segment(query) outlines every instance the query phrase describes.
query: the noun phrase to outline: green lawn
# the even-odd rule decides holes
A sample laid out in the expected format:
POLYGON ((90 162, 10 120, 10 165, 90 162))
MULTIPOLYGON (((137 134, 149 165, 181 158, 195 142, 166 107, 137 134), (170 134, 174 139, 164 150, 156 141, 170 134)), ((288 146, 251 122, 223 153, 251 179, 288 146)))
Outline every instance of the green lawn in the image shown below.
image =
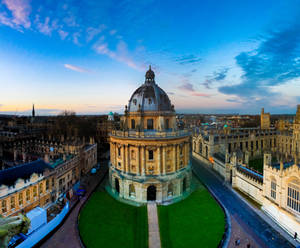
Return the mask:
POLYGON ((163 248, 177 248, 182 247, 186 248, 201 247, 206 248, 211 247, 216 248, 221 240, 225 229, 225 219, 224 214, 221 208, 205 188, 201 186, 201 188, 192 193, 189 197, 182 201, 168 206, 158 206, 159 223, 160 227, 161 242, 163 248))
POLYGON ((255 158, 257 159, 253 159, 249 161, 249 167, 261 173, 263 173, 263 158, 255 158))
POLYGON ((80 235, 87 248, 93 248, 104 247, 108 248, 113 247, 134 247, 139 248, 148 247, 148 232, 147 213, 147 209, 145 206, 141 207, 136 207, 119 202, 111 197, 109 194, 103 191, 96 191, 91 197, 80 213, 79 220, 79 227, 80 235))

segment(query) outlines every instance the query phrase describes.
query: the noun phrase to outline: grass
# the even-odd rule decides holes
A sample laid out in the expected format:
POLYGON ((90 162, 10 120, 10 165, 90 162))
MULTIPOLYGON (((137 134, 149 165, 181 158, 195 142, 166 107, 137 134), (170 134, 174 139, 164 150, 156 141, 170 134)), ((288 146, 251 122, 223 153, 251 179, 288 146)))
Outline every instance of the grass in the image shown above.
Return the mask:
POLYGON ((103 191, 96 191, 91 197, 82 210, 81 210, 79 218, 79 227, 80 235, 84 243, 87 248, 93 248, 104 247, 108 248, 123 247, 128 247, 139 248, 148 247, 148 232, 147 211, 146 206, 140 207, 136 207, 119 202, 111 197, 109 194, 103 191))
POLYGON ((160 228, 161 242, 163 248, 175 248, 186 247, 190 248, 197 247, 217 247, 222 237, 225 230, 225 217, 221 208, 207 190, 203 186, 194 192, 186 199, 180 202, 167 206, 158 206, 159 224, 160 228))
POLYGON ((261 173, 263 173, 263 158, 255 158, 257 159, 253 159, 249 161, 249 167, 261 173))

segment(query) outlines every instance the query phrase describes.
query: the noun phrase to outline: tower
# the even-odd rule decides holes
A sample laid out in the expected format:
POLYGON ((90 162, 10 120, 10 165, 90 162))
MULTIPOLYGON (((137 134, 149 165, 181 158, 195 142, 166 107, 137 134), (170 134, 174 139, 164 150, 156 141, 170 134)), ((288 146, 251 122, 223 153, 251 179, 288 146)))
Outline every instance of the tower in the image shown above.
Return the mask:
POLYGON ((143 203, 150 201, 162 202, 171 201, 190 191, 191 173, 191 169, 189 159, 189 134, 188 130, 179 130, 176 124, 176 116, 174 108, 168 96, 155 82, 155 75, 150 66, 145 76, 145 81, 132 95, 129 101, 128 107, 125 105, 125 112, 122 121, 121 129, 112 131, 110 139, 110 147, 111 161, 109 171, 110 186, 113 192, 119 197, 128 200, 143 203))

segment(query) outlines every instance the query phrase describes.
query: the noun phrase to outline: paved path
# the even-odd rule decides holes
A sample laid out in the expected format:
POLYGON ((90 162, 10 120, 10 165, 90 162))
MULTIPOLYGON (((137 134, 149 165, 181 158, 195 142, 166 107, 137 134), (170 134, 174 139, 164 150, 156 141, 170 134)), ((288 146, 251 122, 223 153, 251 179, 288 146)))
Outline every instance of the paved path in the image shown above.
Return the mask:
POLYGON ((90 175, 83 180, 87 182, 87 191, 86 196, 82 198, 72 211, 63 224, 58 230, 43 243, 42 243, 40 247, 45 248, 82 248, 82 246, 77 227, 77 220, 79 212, 81 207, 85 202, 88 198, 88 197, 94 190, 105 175, 107 171, 107 166, 103 166, 95 175, 90 175))
POLYGON ((285 248, 294 247, 284 238, 274 228, 268 224, 261 218, 257 214, 257 213, 242 200, 229 188, 225 186, 218 176, 207 167, 204 163, 199 161, 192 158, 191 160, 195 174, 199 177, 202 182, 209 186, 214 193, 226 208, 231 216, 231 220, 234 217, 235 229, 232 229, 232 235, 236 235, 235 237, 243 238, 244 244, 249 241, 251 246, 257 247, 270 248, 285 248), (242 234, 236 234, 237 230, 242 234), (243 236, 241 237, 237 236, 239 235, 243 236))
POLYGON ((160 236, 158 220, 157 208, 156 203, 149 202, 147 205, 148 217, 148 223, 149 241, 149 248, 159 248, 161 247, 160 236))

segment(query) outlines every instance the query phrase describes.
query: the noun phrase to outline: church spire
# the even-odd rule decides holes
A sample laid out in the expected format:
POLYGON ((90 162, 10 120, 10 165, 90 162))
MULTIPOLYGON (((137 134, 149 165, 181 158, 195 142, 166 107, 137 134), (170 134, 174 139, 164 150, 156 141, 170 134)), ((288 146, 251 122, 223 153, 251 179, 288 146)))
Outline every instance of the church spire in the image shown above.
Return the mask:
POLYGON ((33 119, 35 116, 35 110, 34 105, 33 103, 32 114, 33 119))

